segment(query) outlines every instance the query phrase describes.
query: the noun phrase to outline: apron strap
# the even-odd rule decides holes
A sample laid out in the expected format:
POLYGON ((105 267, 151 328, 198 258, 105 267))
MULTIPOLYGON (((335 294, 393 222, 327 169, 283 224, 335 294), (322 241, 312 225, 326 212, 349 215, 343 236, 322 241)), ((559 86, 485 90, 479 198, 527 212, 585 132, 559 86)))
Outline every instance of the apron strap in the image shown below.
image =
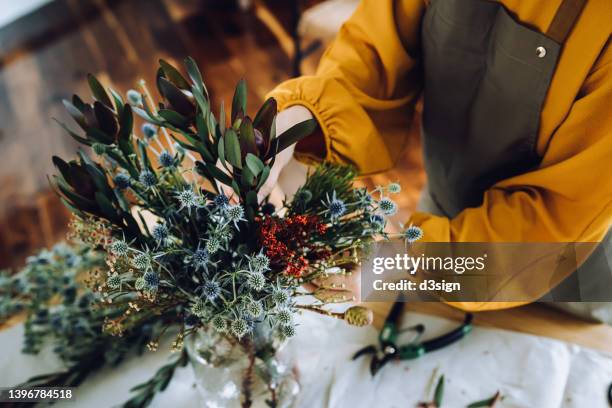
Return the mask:
POLYGON ((547 36, 559 44, 564 44, 571 31, 582 11, 586 3, 586 0, 563 0, 556 13, 546 33, 547 36))

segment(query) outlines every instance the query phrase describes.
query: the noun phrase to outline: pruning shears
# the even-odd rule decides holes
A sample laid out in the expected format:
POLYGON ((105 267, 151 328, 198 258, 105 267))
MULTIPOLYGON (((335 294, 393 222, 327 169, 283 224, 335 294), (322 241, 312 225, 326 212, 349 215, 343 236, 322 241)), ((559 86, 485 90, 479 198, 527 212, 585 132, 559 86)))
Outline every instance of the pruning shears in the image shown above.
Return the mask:
POLYGON ((473 316, 470 312, 465 315, 464 322, 457 328, 441 336, 423 342, 419 342, 421 337, 425 331, 424 325, 420 324, 403 329, 399 329, 398 325, 403 309, 404 304, 399 297, 387 316, 382 329, 378 337, 378 346, 374 345, 369 345, 359 350, 354 354, 353 359, 354 360, 364 355, 372 355, 370 366, 371 375, 375 376, 378 371, 390 361, 395 360, 410 360, 418 358, 425 354, 445 347, 453 343, 458 341, 471 331, 473 316), (397 344, 398 336, 407 331, 412 331, 416 334, 408 343, 401 346, 397 344))

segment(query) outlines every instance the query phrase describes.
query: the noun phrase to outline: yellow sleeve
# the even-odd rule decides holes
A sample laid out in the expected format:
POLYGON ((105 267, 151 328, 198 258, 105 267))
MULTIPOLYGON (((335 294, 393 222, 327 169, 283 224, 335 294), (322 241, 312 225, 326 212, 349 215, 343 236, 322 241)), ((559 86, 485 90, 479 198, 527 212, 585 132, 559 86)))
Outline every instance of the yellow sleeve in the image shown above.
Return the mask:
POLYGON ((353 15, 342 27, 336 39, 325 52, 314 76, 305 76, 284 82, 268 95, 276 98, 280 111, 292 105, 303 105, 311 111, 318 121, 325 139, 326 160, 353 164, 364 174, 380 171, 392 166, 401 153, 412 115, 410 110, 421 89, 417 59, 420 22, 424 9, 423 0, 362 0, 353 15))
MULTIPOLYGON (((424 230, 424 241, 437 242, 600 242, 612 224, 612 115, 609 108, 612 97, 612 53, 607 49, 603 63, 595 67, 586 80, 566 119, 552 136, 540 167, 536 170, 499 182, 486 192, 482 206, 467 209, 452 219, 421 213, 414 213, 410 221, 424 230)), ((473 310, 499 309, 518 305, 510 303, 455 303, 457 307, 473 310)))

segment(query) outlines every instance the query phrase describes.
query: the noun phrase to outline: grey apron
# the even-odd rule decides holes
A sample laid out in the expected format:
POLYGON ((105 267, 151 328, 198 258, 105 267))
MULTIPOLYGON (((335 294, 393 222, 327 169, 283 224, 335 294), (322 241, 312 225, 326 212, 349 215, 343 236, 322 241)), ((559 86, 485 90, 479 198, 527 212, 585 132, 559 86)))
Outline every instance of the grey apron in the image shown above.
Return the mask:
MULTIPOLYGON (((484 192, 498 181, 527 172, 537 167, 541 161, 536 148, 541 110, 554 73, 562 46, 584 6, 585 0, 563 0, 547 32, 542 33, 518 23, 501 4, 482 0, 432 0, 425 14, 422 27, 422 43, 424 78, 424 105, 422 126, 425 166, 428 178, 428 185, 421 199, 420 209, 452 218, 464 209, 481 205, 484 192)), ((598 287, 611 288, 610 268, 603 245, 581 269, 589 268, 590 282, 594 282, 592 269, 599 269, 609 285, 598 287)), ((562 296, 567 299, 568 293, 580 291, 579 285, 568 279, 562 296)), ((612 294, 605 294, 605 300, 610 300, 612 294)), ((610 233, 605 241, 610 245, 610 233)))

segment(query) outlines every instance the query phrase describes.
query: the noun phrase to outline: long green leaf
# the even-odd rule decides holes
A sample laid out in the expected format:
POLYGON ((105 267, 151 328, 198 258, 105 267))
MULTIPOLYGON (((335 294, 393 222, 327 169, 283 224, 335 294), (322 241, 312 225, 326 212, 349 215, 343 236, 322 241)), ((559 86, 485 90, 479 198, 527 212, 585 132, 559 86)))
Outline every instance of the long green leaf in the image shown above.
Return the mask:
POLYGON ((82 144, 84 144, 88 146, 91 146, 92 142, 80 136, 67 127, 66 125, 55 118, 52 119, 59 124, 70 136, 78 142, 82 144))
POLYGON ((87 130, 87 134, 88 138, 92 139, 95 141, 105 144, 112 144, 114 141, 114 139, 99 129, 91 127, 87 130))
POLYGON ((317 126, 317 121, 313 119, 309 119, 298 123, 276 137, 273 141, 273 147, 265 158, 268 159, 282 151, 293 144, 296 143, 313 132, 317 126))
POLYGON ((65 99, 61 101, 68 112, 74 120, 83 130, 87 130, 87 125, 83 113, 69 101, 65 99))
POLYGON ((131 107, 128 103, 122 111, 119 122, 120 128, 118 136, 119 140, 128 140, 132 132, 133 128, 133 116, 131 107))
POLYGON ((254 154, 248 153, 245 158, 245 163, 246 161, 247 166, 253 174, 254 176, 258 176, 263 170, 265 166, 263 162, 256 156, 254 154))
POLYGON ((195 61, 192 57, 188 57, 184 60, 187 70, 188 74, 194 85, 200 92, 204 94, 208 97, 208 92, 205 85, 200 71, 195 61))
POLYGON ((114 101, 117 114, 120 115, 122 114, 124 106, 125 105, 123 100, 120 94, 111 88, 109 88, 109 90, 111 94, 114 101))
POLYGON ((265 166, 262 171, 261 175, 260 175, 258 184, 256 188, 257 189, 259 190, 263 185, 266 181, 269 176, 271 170, 269 166, 265 166))
POLYGON ((188 123, 188 119, 179 113, 171 110, 163 109, 158 112, 161 117, 171 124, 180 128, 185 127, 188 123))
POLYGON ((441 407, 444 393, 444 375, 442 375, 439 379, 434 392, 434 402, 437 408, 441 407))
POLYGON ((109 97, 104 88, 94 75, 88 73, 87 78, 89 86, 95 99, 110 108, 114 107, 113 106, 109 97))
POLYGON ((184 89, 188 89, 190 88, 189 84, 179 71, 173 66, 166 61, 160 58, 159 63, 166 77, 179 88, 184 89))
MULTIPOLYGON (((222 171, 217 167, 215 165, 206 163, 202 163, 203 166, 205 166, 206 170, 217 180, 226 185, 231 186, 233 181, 230 176, 229 176, 222 171)), ((197 162, 200 163, 202 162, 197 162)))
POLYGON ((156 118, 156 117, 151 115, 146 111, 140 108, 136 107, 132 107, 133 112, 137 115, 143 119, 148 122, 150 122, 156 125, 161 125, 162 123, 161 121, 156 118))
POLYGON ((494 403, 500 399, 500 393, 498 390, 492 397, 479 401, 472 403, 467 406, 467 408, 478 408, 491 407, 494 403))
POLYGON ((67 183, 71 183, 70 166, 64 160, 59 157, 54 155, 53 157, 52 155, 52 161, 54 165, 60 173, 61 175, 67 183))
POLYGON ((253 125, 250 118, 247 116, 245 116, 242 121, 240 127, 240 145, 243 153, 257 153, 257 149, 253 125))
POLYGON ((97 203, 104 216, 109 220, 115 222, 119 219, 119 217, 116 211, 111 202, 105 195, 100 192, 95 192, 95 198, 97 203))
POLYGON ((242 78, 238 83, 236 87, 232 102, 232 107, 231 120, 232 124, 240 115, 246 113, 247 105, 247 94, 246 81, 242 78))
POLYGON ((239 142, 238 137, 235 131, 230 127, 225 133, 224 138, 223 136, 225 147, 225 155, 228 162, 233 166, 239 169, 242 169, 241 155, 241 151, 239 142))

